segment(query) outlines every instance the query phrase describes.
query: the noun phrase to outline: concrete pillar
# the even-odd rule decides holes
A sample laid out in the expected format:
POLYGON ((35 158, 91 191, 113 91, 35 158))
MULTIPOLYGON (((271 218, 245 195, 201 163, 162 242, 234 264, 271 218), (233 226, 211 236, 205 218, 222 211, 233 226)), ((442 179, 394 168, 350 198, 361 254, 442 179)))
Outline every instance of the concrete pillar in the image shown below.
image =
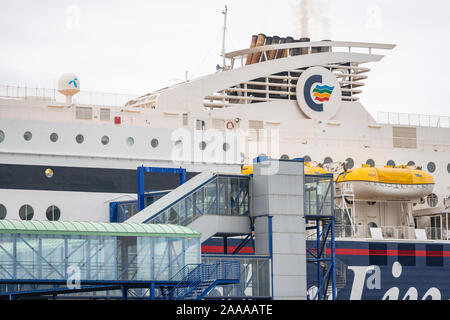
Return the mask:
POLYGON ((254 164, 254 170, 252 182, 252 215, 255 219, 255 254, 270 254, 269 215, 272 219, 273 295, 273 299, 306 299, 306 252, 304 206, 304 174, 303 161, 289 160, 265 160, 254 164))

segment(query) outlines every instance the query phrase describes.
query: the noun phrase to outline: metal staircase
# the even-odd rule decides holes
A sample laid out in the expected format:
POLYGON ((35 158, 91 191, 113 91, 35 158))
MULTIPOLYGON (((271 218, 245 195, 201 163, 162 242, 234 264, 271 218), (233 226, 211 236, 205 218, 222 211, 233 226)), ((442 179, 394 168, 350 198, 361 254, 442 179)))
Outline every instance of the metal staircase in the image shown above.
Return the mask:
POLYGON ((239 283, 240 277, 240 265, 239 261, 221 261, 219 260, 212 264, 187 265, 171 279, 180 282, 167 293, 161 296, 159 299, 164 300, 200 300, 210 292, 216 285, 232 284, 239 283))

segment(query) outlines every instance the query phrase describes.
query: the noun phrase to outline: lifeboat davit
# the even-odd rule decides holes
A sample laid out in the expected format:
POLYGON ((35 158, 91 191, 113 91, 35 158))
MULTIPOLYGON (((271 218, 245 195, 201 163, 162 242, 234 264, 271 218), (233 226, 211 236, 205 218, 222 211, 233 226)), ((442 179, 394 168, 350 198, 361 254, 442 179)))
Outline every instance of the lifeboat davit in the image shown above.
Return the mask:
POLYGON ((421 170, 413 169, 408 166, 387 167, 372 167, 363 165, 363 168, 352 169, 342 173, 336 178, 336 184, 350 183, 352 185, 354 196, 356 200, 401 200, 406 201, 420 199, 432 193, 434 185, 434 179, 431 175, 421 170))

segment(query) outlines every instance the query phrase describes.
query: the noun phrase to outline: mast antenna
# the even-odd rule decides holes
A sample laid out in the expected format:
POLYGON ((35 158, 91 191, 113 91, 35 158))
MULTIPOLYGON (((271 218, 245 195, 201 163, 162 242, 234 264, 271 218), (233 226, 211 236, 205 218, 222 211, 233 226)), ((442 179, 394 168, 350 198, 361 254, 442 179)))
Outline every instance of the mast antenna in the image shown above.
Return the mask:
POLYGON ((225 37, 226 31, 227 13, 227 6, 226 4, 224 10, 222 10, 222 14, 224 15, 224 24, 223 29, 222 46, 222 60, 223 58, 222 64, 223 62, 222 70, 226 70, 226 66, 225 51, 225 37))

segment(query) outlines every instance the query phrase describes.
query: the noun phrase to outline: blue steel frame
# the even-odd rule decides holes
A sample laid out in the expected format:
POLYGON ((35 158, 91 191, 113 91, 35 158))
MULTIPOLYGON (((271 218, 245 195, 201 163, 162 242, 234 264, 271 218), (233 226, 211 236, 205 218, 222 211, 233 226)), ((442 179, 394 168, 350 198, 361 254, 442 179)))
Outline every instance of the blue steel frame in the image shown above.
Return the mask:
POLYGON ((137 184, 138 206, 138 211, 144 210, 145 206, 145 194, 144 177, 145 173, 150 173, 148 172, 157 173, 166 173, 179 174, 180 178, 180 186, 186 182, 186 169, 182 168, 176 168, 154 167, 147 167, 141 166, 137 168, 137 184))
POLYGON ((320 207, 318 214, 305 215, 305 223, 311 221, 315 221, 315 226, 306 227, 307 230, 316 229, 316 239, 315 243, 307 252, 307 261, 310 262, 317 263, 317 292, 313 298, 313 300, 326 300, 327 294, 331 279, 332 293, 332 300, 336 300, 336 285, 335 254, 335 233, 334 204, 334 178, 333 174, 323 174, 319 177, 329 177, 331 182, 327 190, 324 199, 331 191, 331 215, 321 215, 320 213, 323 208, 323 201, 320 207), (323 278, 321 275, 321 262, 328 262, 328 267, 323 278), (330 241, 331 253, 329 258, 325 257, 327 241, 330 241), (320 231, 321 221, 328 221, 327 225, 320 231))

